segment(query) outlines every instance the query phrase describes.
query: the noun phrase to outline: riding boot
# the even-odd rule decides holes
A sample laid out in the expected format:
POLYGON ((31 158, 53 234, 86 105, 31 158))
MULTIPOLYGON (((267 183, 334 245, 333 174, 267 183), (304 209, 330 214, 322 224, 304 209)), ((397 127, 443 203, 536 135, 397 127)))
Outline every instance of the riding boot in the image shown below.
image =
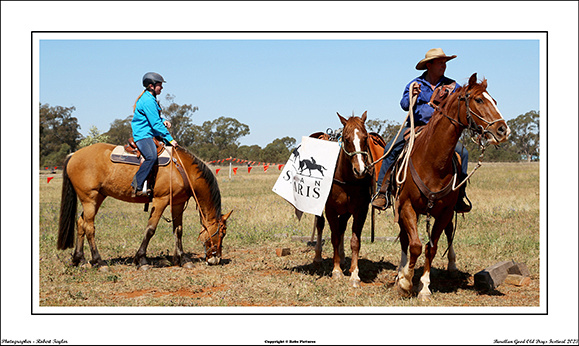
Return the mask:
POLYGON ((384 181, 378 192, 373 198, 371 202, 372 206, 377 209, 382 210, 386 210, 390 205, 389 190, 388 188, 389 184, 389 180, 385 180, 387 181, 384 181))
POLYGON ((457 202, 455 206, 455 211, 458 213, 467 213, 472 209, 472 205, 470 201, 466 195, 466 187, 467 183, 465 182, 459 189, 459 194, 457 202))

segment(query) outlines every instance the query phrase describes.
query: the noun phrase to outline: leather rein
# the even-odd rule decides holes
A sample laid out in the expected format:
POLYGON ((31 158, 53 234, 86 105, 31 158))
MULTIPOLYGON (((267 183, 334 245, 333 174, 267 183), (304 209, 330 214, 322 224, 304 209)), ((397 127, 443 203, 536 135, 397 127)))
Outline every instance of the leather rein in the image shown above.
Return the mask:
MULTIPOLYGON (((212 238, 216 235, 221 232, 221 225, 218 220, 212 222, 208 224, 207 220, 202 210, 199 206, 199 202, 194 190, 192 184, 185 171, 184 166, 179 155, 177 155, 177 160, 173 156, 173 152, 177 153, 174 147, 171 151, 171 161, 172 161, 182 177, 183 181, 187 183, 195 200, 198 209, 201 217, 202 230, 199 232, 198 240, 204 232, 209 234, 208 226, 211 226, 217 223, 218 224, 217 229, 215 233, 209 237, 212 252, 210 253, 214 255, 218 252, 214 249, 215 247, 212 238)), ((170 206, 172 211, 172 179, 170 179, 170 206)), ((185 207, 183 211, 184 213, 185 207)), ((171 172, 172 175, 172 169, 171 172)))

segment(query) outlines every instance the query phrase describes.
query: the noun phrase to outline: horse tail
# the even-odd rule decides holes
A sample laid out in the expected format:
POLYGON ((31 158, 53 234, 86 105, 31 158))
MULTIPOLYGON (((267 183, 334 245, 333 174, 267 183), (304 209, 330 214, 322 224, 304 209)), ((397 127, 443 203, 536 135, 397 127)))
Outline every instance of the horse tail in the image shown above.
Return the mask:
POLYGON ((67 165, 72 155, 69 155, 65 160, 63 172, 63 180, 59 224, 59 228, 57 244, 57 249, 62 250, 74 247, 75 226, 77 207, 77 195, 67 172, 67 165))

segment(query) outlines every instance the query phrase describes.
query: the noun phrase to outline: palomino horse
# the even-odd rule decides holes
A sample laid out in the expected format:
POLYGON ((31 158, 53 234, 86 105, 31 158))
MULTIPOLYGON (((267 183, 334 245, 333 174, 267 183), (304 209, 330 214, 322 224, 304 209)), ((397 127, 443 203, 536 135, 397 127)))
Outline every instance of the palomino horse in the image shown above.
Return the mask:
MULTIPOLYGON (((415 140, 408 167, 411 172, 411 178, 406 179, 393 193, 397 198, 394 206, 400 228, 401 259, 396 280, 399 292, 405 296, 410 296, 413 287, 412 280, 416 263, 422 251, 417 225, 418 215, 422 214, 435 218, 429 241, 425 248, 424 272, 420 280, 418 298, 425 301, 430 300, 431 293, 429 289, 431 266, 437 250, 438 241, 442 232, 446 229, 446 235, 451 237, 453 211, 458 195, 456 176, 457 170, 452 163, 456 144, 464 129, 472 131, 474 138, 478 133, 479 143, 487 142, 495 145, 507 140, 510 130, 498 109, 495 101, 486 90, 487 86, 486 79, 479 84, 475 73, 470 78, 467 86, 462 87, 449 96, 443 104, 434 112, 430 121, 415 140)), ((449 249, 449 259, 448 270, 457 270, 454 261, 454 252, 451 245, 449 249)))
MULTIPOLYGON (((372 176, 368 159, 368 147, 367 143, 368 135, 364 125, 367 115, 365 111, 361 117, 352 116, 347 120, 338 114, 340 120, 344 126, 340 143, 341 149, 337 161, 332 185, 328 199, 325 206, 325 215, 331 228, 331 239, 334 251, 332 278, 338 279, 344 276, 340 266, 345 261, 343 247, 343 240, 348 221, 353 215, 351 246, 352 254, 350 270, 351 275, 350 282, 353 287, 360 287, 360 282, 358 264, 358 259, 360 247, 360 238, 367 214, 371 196, 372 176)), ((315 251, 314 263, 319 263, 323 260, 321 256, 322 246, 322 234, 325 220, 323 216, 316 216, 315 224, 317 229, 317 241, 315 251)))
MULTIPOLYGON (((98 252, 96 244, 94 220, 99 208, 107 196, 131 203, 149 203, 149 197, 132 197, 131 181, 139 166, 111 162, 110 155, 115 146, 110 144, 98 143, 81 149, 67 157, 64 168, 59 230, 57 248, 63 250, 74 246, 77 197, 81 202, 83 210, 76 224, 78 229, 75 249, 72 258, 72 265, 86 264, 83 249, 84 238, 86 234, 92 255, 91 265, 105 269, 108 268, 98 252)), ((166 166, 158 168, 151 211, 143 240, 134 258, 134 263, 144 269, 148 268, 146 253, 148 243, 154 234, 160 218, 168 205, 172 206, 172 217, 175 245, 173 264, 189 268, 192 264, 183 251, 182 240, 182 220, 185 204, 193 195, 199 209, 202 228, 199 238, 205 245, 205 259, 208 264, 216 264, 220 263, 223 238, 226 234, 226 220, 232 214, 221 215, 221 197, 216 178, 203 162, 181 147, 173 148, 173 162, 166 166), (176 165, 182 166, 182 175, 176 165)))

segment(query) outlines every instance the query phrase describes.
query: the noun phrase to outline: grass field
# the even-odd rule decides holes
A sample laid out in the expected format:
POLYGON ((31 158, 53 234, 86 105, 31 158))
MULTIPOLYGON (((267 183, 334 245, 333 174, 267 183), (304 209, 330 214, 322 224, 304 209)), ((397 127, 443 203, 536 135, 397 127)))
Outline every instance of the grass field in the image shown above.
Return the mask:
MULTIPOLYGON (((223 247, 223 264, 209 267, 201 259, 203 248, 197 240, 199 223, 193 200, 185 212, 184 223, 184 249, 195 261, 193 269, 184 269, 170 264, 172 250, 174 246, 171 225, 162 220, 149 246, 147 256, 156 265, 149 271, 138 270, 131 261, 142 239, 148 215, 140 204, 131 204, 112 199, 106 199, 96 218, 97 244, 102 257, 111 267, 107 273, 91 268, 67 266, 73 250, 57 251, 56 245, 62 178, 60 174, 40 174, 38 242, 39 256, 38 298, 40 307, 94 306, 99 307, 302 307, 402 307, 425 306, 415 298, 400 298, 393 287, 400 256, 400 244, 389 239, 398 235, 398 226, 394 224, 391 209, 377 216, 376 235, 378 241, 370 243, 370 217, 364 229, 360 265, 361 289, 350 288, 347 281, 350 256, 349 244, 346 240, 346 280, 336 281, 330 278, 332 249, 329 239, 330 231, 326 225, 322 266, 313 266, 314 249, 295 237, 311 237, 314 216, 305 214, 300 222, 294 214, 293 207, 271 190, 279 174, 278 170, 262 171, 256 168, 250 173, 240 170, 230 180, 224 168, 218 174, 224 213, 233 209, 223 247), (276 248, 290 248, 291 254, 279 258, 276 254, 276 248), (46 177, 54 177, 49 183, 46 177)), ((455 242, 459 274, 451 277, 446 271, 446 259, 441 257, 446 248, 446 238, 442 237, 431 277, 432 300, 427 306, 447 307, 539 307, 540 291, 539 163, 485 163, 471 180, 467 193, 474 206, 472 211, 463 218, 459 216, 455 242), (492 292, 482 293, 475 290, 473 275, 488 266, 507 259, 527 264, 531 274, 531 283, 523 286, 502 285, 492 292)), ((423 256, 420 257, 415 274, 415 283, 422 273, 423 256)), ((426 239, 424 219, 419 223, 422 239, 426 239)), ((90 259, 90 251, 85 241, 85 253, 90 259)))

